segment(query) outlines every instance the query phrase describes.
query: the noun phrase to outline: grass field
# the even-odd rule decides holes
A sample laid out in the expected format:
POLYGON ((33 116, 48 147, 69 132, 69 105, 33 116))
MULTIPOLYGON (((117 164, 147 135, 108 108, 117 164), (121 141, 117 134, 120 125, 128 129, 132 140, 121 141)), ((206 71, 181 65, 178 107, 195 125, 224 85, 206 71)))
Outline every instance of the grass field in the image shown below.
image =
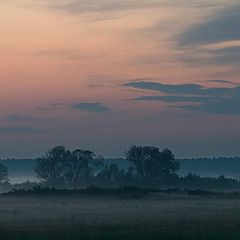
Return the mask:
POLYGON ((186 240, 191 239, 219 239, 240 239, 240 198, 197 197, 160 195, 159 194, 139 199, 131 199, 112 197, 93 197, 66 196, 60 197, 48 196, 0 196, 0 240, 26 240, 34 239, 38 240, 42 239, 46 240, 87 239, 174 239, 182 239, 186 240))

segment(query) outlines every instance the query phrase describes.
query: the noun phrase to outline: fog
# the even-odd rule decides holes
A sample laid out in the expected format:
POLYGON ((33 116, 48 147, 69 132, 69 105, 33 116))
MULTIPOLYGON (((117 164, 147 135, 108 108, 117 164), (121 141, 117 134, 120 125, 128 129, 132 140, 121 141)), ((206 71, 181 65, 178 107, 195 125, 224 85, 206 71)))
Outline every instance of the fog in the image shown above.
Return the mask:
MULTIPOLYGON (((184 176, 188 174, 188 173, 192 173, 204 177, 218 177, 223 175, 229 178, 239 179, 240 175, 240 157, 225 158, 221 157, 219 158, 207 158, 185 159, 177 159, 180 163, 180 168, 179 172, 178 172, 180 176, 184 176)), ((40 182, 33 168, 36 166, 36 159, 12 159, 10 160, 0 160, 0 162, 4 164, 8 169, 9 173, 9 181, 13 184, 18 183, 22 183, 27 181, 34 182, 40 182)), ((106 159, 104 162, 109 165, 113 163, 117 163, 120 168, 128 169, 130 163, 124 159, 106 159)))

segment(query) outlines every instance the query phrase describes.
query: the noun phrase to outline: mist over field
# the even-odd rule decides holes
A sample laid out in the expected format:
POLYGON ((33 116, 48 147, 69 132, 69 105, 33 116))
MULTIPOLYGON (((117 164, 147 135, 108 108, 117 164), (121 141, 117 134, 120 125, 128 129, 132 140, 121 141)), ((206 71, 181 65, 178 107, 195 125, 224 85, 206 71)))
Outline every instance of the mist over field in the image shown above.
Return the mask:
POLYGON ((198 240, 240 240, 240 40, 240 0, 0 0, 0 240, 198 240))
MULTIPOLYGON (((178 159, 181 167, 178 173, 183 176, 187 175, 189 173, 196 174, 205 177, 215 177, 224 176, 229 178, 238 179, 240 178, 240 157, 230 157, 232 158, 224 157, 220 157, 218 158, 214 158, 178 159)), ((9 168, 9 179, 11 183, 21 183, 27 181, 39 181, 34 170, 37 160, 33 159, 10 159, 8 160, 0 160, 0 163, 2 163, 9 168)), ((127 169, 129 166, 129 162, 122 158, 118 158, 116 159, 105 159, 104 162, 108 165, 113 164, 117 164, 121 168, 127 169)))

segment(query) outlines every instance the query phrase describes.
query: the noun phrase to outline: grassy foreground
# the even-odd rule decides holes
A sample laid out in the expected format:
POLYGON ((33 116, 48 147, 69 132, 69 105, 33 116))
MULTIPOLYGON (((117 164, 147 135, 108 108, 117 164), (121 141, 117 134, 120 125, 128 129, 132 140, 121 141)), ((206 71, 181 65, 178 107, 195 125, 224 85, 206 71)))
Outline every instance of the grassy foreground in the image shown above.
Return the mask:
POLYGON ((153 227, 147 226, 129 226, 107 225, 109 226, 97 227, 84 226, 72 227, 66 227, 62 226, 53 227, 50 229, 33 229, 29 228, 18 230, 1 230, 0 232, 1 240, 71 240, 84 239, 89 240, 98 240, 102 239, 106 240, 111 239, 135 240, 140 239, 138 240, 156 239, 173 240, 177 239, 182 240, 194 239, 199 240, 236 240, 240 240, 240 231, 238 226, 231 228, 226 228, 222 227, 216 228, 211 229, 200 226, 187 226, 183 227, 171 225, 166 226, 162 227, 158 226, 153 227))
POLYGON ((135 240, 156 239, 173 240, 177 239, 182 240, 194 239, 195 240, 240 240, 240 198, 196 197, 170 195, 163 195, 159 194, 139 199, 121 199, 114 197, 85 197, 73 196, 69 197, 51 196, 8 196, 0 197, 0 240, 72 240, 83 239, 96 240, 100 239, 135 240))

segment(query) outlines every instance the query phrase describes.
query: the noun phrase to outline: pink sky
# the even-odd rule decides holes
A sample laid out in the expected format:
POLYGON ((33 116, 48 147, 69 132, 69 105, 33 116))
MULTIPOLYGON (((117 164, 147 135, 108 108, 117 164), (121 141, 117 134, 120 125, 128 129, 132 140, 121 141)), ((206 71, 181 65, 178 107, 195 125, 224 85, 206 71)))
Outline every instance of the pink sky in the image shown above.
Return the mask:
POLYGON ((239 86, 240 34, 236 34, 237 21, 240 17, 236 12, 240 7, 236 0, 187 1, 157 0, 120 1, 104 0, 95 1, 67 0, 52 1, 48 0, 8 0, 0 2, 0 27, 1 31, 0 50, 0 157, 27 157, 38 156, 54 145, 63 144, 71 148, 77 147, 88 148, 107 156, 120 156, 130 144, 149 144, 171 149, 179 156, 235 155, 240 154, 238 143, 240 139, 239 112, 240 94, 239 86), (154 100, 138 99, 147 96, 170 96, 171 100, 154 100), (198 85, 196 92, 189 92, 186 85, 179 91, 179 86, 185 84, 198 85), (153 89, 144 86, 149 83, 160 84, 153 89), (141 88, 131 83, 142 83, 141 88), (192 102, 187 97, 198 98, 192 102), (183 96, 184 100, 175 99, 183 96))

